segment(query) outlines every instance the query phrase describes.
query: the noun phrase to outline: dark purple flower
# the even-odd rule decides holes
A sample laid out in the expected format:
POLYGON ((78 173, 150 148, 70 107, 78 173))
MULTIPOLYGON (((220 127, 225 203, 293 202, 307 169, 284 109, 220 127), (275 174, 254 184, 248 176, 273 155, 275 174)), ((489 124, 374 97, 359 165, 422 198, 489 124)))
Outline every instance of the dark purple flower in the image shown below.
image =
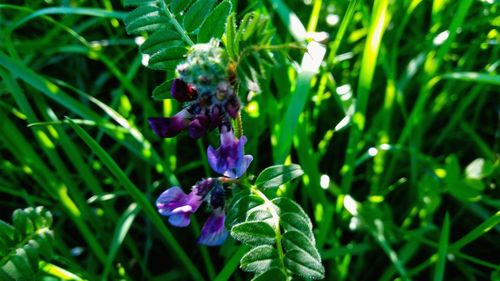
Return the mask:
POLYGON ((202 137, 206 132, 209 128, 210 124, 209 116, 208 118, 206 115, 200 114, 195 117, 190 123, 188 129, 189 134, 192 138, 196 139, 202 137))
POLYGON ((198 209, 202 202, 203 197, 198 195, 197 191, 194 188, 189 194, 185 194, 181 188, 175 186, 168 189, 161 194, 156 201, 156 205, 160 214, 164 216, 168 216, 171 224, 178 227, 184 227, 190 224, 190 215, 198 209))
POLYGON ((222 208, 224 207, 225 199, 225 191, 222 185, 223 184, 218 183, 220 184, 215 185, 211 191, 210 194, 209 203, 210 205, 213 209, 222 208))
POLYGON ((224 242, 228 235, 228 233, 224 226, 225 216, 224 212, 222 208, 218 208, 213 210, 212 214, 209 217, 202 228, 201 233, 198 239, 198 243, 203 245, 210 246, 219 246, 224 242))
POLYGON ((210 122, 210 129, 214 129, 221 126, 223 122, 223 119, 225 115, 223 111, 219 105, 213 105, 210 110, 209 114, 210 122))
POLYGON ((225 105, 225 108, 227 112, 232 118, 236 118, 240 109, 240 102, 235 94, 233 94, 228 97, 228 98, 225 105))
POLYGON ((205 198, 214 188, 215 187, 221 183, 216 179, 212 178, 206 178, 208 179, 203 179, 197 182, 193 189, 197 194, 199 196, 203 198, 205 198))
POLYGON ((190 122, 188 118, 192 117, 192 114, 188 110, 184 109, 179 112, 173 116, 169 118, 157 117, 152 118, 148 118, 148 121, 154 133, 160 137, 164 138, 173 137, 180 133, 184 129, 188 126, 190 122))
POLYGON ((191 86, 186 83, 182 80, 177 78, 173 80, 171 90, 171 96, 175 99, 181 102, 191 101, 196 99, 198 95, 197 91, 191 86))
POLYGON ((210 145, 207 150, 208 161, 213 170, 229 178, 238 178, 246 171, 253 158, 251 155, 244 155, 244 145, 246 142, 246 137, 242 136, 239 140, 235 138, 232 130, 226 129, 223 125, 221 136, 221 146, 216 150, 210 145))
POLYGON ((168 216, 171 224, 178 227, 184 227, 190 224, 190 215, 196 211, 215 186, 221 186, 218 180, 212 178, 208 178, 200 181, 194 186, 189 194, 185 194, 183 190, 176 186, 170 188, 163 192, 157 199, 156 204, 159 213, 164 216, 168 216))

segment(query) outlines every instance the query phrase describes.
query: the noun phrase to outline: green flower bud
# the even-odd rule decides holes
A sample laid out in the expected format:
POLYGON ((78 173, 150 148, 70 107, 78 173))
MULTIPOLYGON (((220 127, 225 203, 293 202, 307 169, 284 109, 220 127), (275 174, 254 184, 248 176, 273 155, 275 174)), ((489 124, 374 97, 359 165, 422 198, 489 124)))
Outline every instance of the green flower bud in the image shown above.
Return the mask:
POLYGON ((187 55, 186 61, 178 66, 176 70, 183 81, 194 86, 198 92, 202 94, 207 93, 213 93, 216 89, 218 84, 222 81, 226 80, 228 75, 227 72, 228 61, 224 50, 218 46, 218 41, 212 40, 211 42, 204 44, 195 44, 190 50, 187 55))

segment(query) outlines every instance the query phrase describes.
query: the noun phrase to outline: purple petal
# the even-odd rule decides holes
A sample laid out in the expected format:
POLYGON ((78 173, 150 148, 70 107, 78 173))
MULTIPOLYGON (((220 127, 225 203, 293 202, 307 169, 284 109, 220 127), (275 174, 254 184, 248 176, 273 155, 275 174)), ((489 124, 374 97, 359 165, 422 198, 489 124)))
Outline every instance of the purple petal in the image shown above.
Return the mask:
POLYGON ((242 176, 246 171, 253 160, 253 156, 251 155, 246 155, 243 157, 243 161, 238 166, 233 169, 229 170, 226 171, 223 175, 230 178, 238 178, 242 176))
POLYGON ((210 193, 210 197, 209 202, 211 206, 213 209, 222 208, 224 207, 225 199, 225 191, 222 185, 223 184, 217 184, 212 190, 210 193))
POLYGON ((196 99, 197 95, 198 95, 195 89, 184 82, 183 80, 179 79, 174 79, 172 83, 171 94, 173 98, 181 102, 191 101, 195 99, 196 99))
POLYGON ((230 130, 224 131, 221 134, 221 146, 216 150, 210 146, 207 150, 207 155, 209 163, 213 170, 228 177, 235 178, 239 177, 245 172, 253 158, 251 155, 244 156, 244 146, 247 141, 246 137, 242 136, 240 140, 234 137, 234 133, 230 130))
POLYGON ((191 121, 188 128, 190 136, 195 139, 202 137, 206 132, 209 128, 209 118, 203 115, 197 115, 195 119, 191 121))
POLYGON ((170 118, 164 118, 160 117, 148 118, 148 121, 154 133, 160 137, 165 138, 173 137, 179 134, 186 126, 184 119, 176 118, 175 116, 170 118))
POLYGON ((176 186, 175 186, 168 189, 161 194, 156 201, 156 205, 160 214, 164 216, 168 216, 172 214, 173 210, 179 207, 184 205, 188 200, 188 195, 184 193, 182 189, 176 186))
POLYGON ((234 137, 234 133, 232 130, 228 130, 226 131, 221 133, 220 137, 221 141, 221 146, 227 147, 228 146, 233 145, 238 143, 238 140, 234 137))
POLYGON ((213 189, 216 184, 220 184, 218 180, 213 178, 206 178, 208 179, 203 179, 196 183, 196 184, 193 188, 193 192, 197 192, 195 193, 202 198, 203 198, 213 189))
POLYGON ((209 118, 210 116, 210 129, 214 129, 222 125, 223 118, 224 116, 223 112, 220 107, 221 106, 215 105, 214 104, 210 110, 209 118))
POLYGON ((228 233, 224 226, 225 217, 224 213, 221 208, 219 208, 214 210, 207 220, 202 229, 200 235, 198 239, 198 243, 203 245, 210 246, 219 246, 224 242, 228 235, 228 233))
POLYGON ((171 225, 178 227, 185 227, 189 225, 190 223, 190 214, 192 213, 186 213, 180 212, 169 216, 168 220, 171 225))
POLYGON ((183 227, 189 225, 190 221, 189 216, 193 213, 198 209, 202 202, 202 197, 199 196, 196 191, 192 191, 188 194, 184 193, 181 188, 177 187, 173 187, 168 189, 160 195, 156 202, 157 207, 160 214, 165 216, 169 216, 169 222, 173 225, 179 227, 183 227))
POLYGON ((228 113, 232 118, 236 118, 240 109, 240 103, 236 95, 235 94, 231 94, 233 95, 229 96, 227 102, 226 100, 225 108, 228 113))
POLYGON ((207 150, 207 157, 209 164, 214 171, 220 174, 222 174, 225 172, 226 168, 226 167, 221 164, 225 164, 218 160, 219 159, 217 151, 211 146, 209 146, 207 150))

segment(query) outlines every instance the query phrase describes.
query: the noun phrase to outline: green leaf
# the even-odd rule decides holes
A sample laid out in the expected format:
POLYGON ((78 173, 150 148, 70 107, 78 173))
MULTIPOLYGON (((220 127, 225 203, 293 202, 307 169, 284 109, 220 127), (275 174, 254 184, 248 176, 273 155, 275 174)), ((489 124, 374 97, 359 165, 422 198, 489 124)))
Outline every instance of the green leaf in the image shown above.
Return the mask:
POLYGON ((254 247, 240 260, 242 270, 263 274, 256 275, 255 280, 287 280, 288 276, 283 273, 291 271, 295 274, 303 277, 316 279, 324 275, 324 270, 319 253, 315 245, 315 239, 312 232, 312 224, 306 214, 298 204, 289 199, 279 197, 269 201, 264 193, 254 187, 251 195, 245 194, 237 199, 228 212, 228 216, 234 216, 232 212, 239 212, 238 218, 245 221, 235 224, 231 230, 231 236, 244 243, 254 247), (288 263, 290 267, 285 263, 287 253, 291 253, 288 263), (275 243, 279 238, 282 243, 275 243), (242 213, 247 214, 243 219, 242 213), (266 273, 271 270, 274 274, 266 273), (272 268, 278 268, 277 272, 272 268))
POLYGON ((254 221, 252 222, 245 222, 234 225, 231 230, 231 236, 240 241, 247 244, 256 246, 258 245, 267 244, 271 245, 275 243, 275 232, 271 226, 264 222, 254 221))
POLYGON ((232 8, 231 2, 227 0, 224 0, 214 9, 202 24, 199 31, 198 36, 198 43, 204 43, 208 42, 212 38, 219 39, 224 32, 227 19, 232 8))
POLYGON ((208 13, 211 11, 212 7, 215 3, 215 0, 199 0, 193 4, 186 13, 184 18, 183 25, 187 32, 191 32, 197 29, 207 17, 208 13))
POLYGON ((187 48, 183 47, 172 47, 167 49, 163 49, 154 54, 149 58, 148 67, 152 69, 158 70, 162 70, 173 71, 179 63, 183 56, 187 52, 187 48))
POLYGON ((0 280, 35 280, 35 275, 39 269, 39 262, 40 256, 48 260, 52 255, 52 250, 54 241, 53 236, 53 232, 49 229, 52 224, 52 214, 47 210, 42 207, 19 209, 15 210, 12 216, 13 226, 12 226, 0 220, 0 251, 1 255, 0 262, 0 280))
POLYGON ((256 179, 255 184, 257 187, 268 188, 278 187, 279 186, 290 181, 295 178, 300 176, 304 173, 299 165, 293 164, 291 165, 278 165, 269 167, 263 170, 256 179))
POLYGON ((304 234, 298 231, 286 231, 283 236, 283 240, 284 247, 287 252, 294 250, 301 250, 305 252, 312 258, 321 263, 321 258, 315 246, 309 238, 304 234))
POLYGON ((466 245, 472 242, 488 232, 494 227, 498 224, 500 224, 500 210, 496 213, 482 222, 482 223, 467 234, 457 241, 455 242, 449 247, 450 251, 454 251, 458 252, 466 245))
MULTIPOLYGON (((193 0, 172 0, 171 5, 172 6, 170 6, 173 13, 177 14, 183 11, 189 6, 192 1, 193 0)), ((200 2, 202 2, 201 0, 200 2)))
POLYGON ((285 213, 294 213, 299 215, 304 218, 307 222, 307 224, 308 228, 312 229, 312 223, 309 218, 308 216, 302 208, 297 203, 290 199, 282 197, 278 197, 274 199, 273 198, 272 203, 277 206, 276 210, 280 216, 285 213))
POLYGON ((264 203, 264 202, 260 197, 253 195, 245 195, 237 199, 233 199, 235 202, 230 205, 228 213, 226 217, 226 228, 231 229, 233 225, 245 221, 247 215, 247 211, 251 209, 264 203))
POLYGON ((132 6, 147 5, 153 5, 157 3, 159 1, 157 0, 125 0, 123 5, 126 7, 132 6))
POLYGON ((460 179, 460 166, 457 158, 455 155, 451 155, 446 158, 445 163, 446 161, 446 177, 445 179, 447 183, 453 183, 458 180, 460 179))
POLYGON ((271 268, 279 265, 278 253, 276 249, 269 245, 262 245, 254 248, 245 254, 240 261, 241 267, 242 270, 250 272, 263 272, 268 270, 271 268))
POLYGON ((254 33, 255 32, 258 25, 265 25, 266 21, 261 18, 259 13, 260 12, 257 11, 250 13, 247 21, 245 21, 246 17, 242 20, 242 23, 238 31, 240 33, 242 33, 242 39, 244 40, 248 40, 254 33))
POLYGON ((306 235, 309 240, 314 244, 315 243, 315 239, 312 230, 309 226, 310 221, 299 214, 289 212, 291 213, 285 213, 281 214, 280 219, 280 223, 284 229, 284 230, 288 232, 291 231, 297 231, 306 235))
POLYGON ((177 32, 169 27, 163 27, 152 34, 140 47, 140 51, 145 54, 153 54, 164 49, 171 47, 175 47, 184 46, 184 43, 177 32))
POLYGON ((304 251, 295 249, 295 250, 288 251, 286 252, 284 261, 285 265, 292 273, 300 276, 305 278, 316 279, 320 279, 324 278, 324 268, 320 262, 319 262, 306 252, 304 251))
POLYGON ((448 213, 446 213, 441 232, 438 250, 438 258, 435 269, 434 274, 434 281, 439 281, 443 280, 444 275, 445 271, 445 266, 448 252, 449 240, 450 226, 450 222, 448 213))
POLYGON ((481 196, 485 187, 484 183, 480 180, 472 179, 462 179, 448 185, 449 193, 458 199, 466 201, 477 201, 481 199, 481 196))
POLYGON ((278 268, 277 267, 273 267, 267 271, 260 274, 253 278, 252 281, 286 281, 287 279, 283 272, 278 268))
POLYGON ((237 53, 238 48, 238 44, 239 43, 235 42, 236 30, 235 15, 236 14, 232 13, 228 16, 227 20, 226 29, 226 36, 225 40, 226 50, 229 56, 232 60, 236 60, 237 59, 238 51, 237 53))
POLYGON ((131 12, 125 17, 124 22, 126 26, 126 30, 128 34, 139 34, 146 31, 151 32, 155 31, 163 27, 170 25, 170 21, 167 17, 163 16, 159 8, 155 6, 140 6, 131 12))
POLYGON ((246 221, 265 221, 266 223, 270 223, 265 220, 272 220, 272 216, 270 212, 265 208, 266 207, 262 205, 257 207, 256 207, 251 210, 250 209, 247 213, 246 221))
POLYGON ((172 85, 173 79, 171 79, 164 82, 158 86, 154 89, 152 95, 155 100, 171 99, 172 98, 170 90, 172 85))
POLYGON ((110 272, 115 258, 117 253, 129 231, 137 215, 141 210, 140 206, 133 202, 121 216, 117 222, 113 238, 111 241, 105 266, 104 267, 104 280, 107 280, 108 273, 110 272))

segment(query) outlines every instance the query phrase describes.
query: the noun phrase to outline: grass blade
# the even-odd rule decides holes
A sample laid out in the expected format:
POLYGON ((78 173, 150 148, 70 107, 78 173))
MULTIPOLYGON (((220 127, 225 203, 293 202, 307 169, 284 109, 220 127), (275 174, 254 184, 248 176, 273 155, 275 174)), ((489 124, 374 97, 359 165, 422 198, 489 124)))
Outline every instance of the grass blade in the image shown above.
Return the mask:
POLYGON ((149 218, 183 264, 194 280, 204 280, 201 274, 171 233, 166 227, 160 216, 152 206, 148 199, 144 195, 130 180, 124 172, 120 168, 108 153, 87 133, 77 124, 71 121, 68 117, 67 119, 70 123, 70 125, 75 131, 99 158, 122 185, 129 194, 142 209, 148 218, 149 218))
POLYGON ((450 228, 450 223, 449 214, 447 213, 444 220, 439 243, 438 254, 438 258, 435 269, 434 274, 434 281, 442 281, 444 277, 446 260, 447 259, 450 228))

